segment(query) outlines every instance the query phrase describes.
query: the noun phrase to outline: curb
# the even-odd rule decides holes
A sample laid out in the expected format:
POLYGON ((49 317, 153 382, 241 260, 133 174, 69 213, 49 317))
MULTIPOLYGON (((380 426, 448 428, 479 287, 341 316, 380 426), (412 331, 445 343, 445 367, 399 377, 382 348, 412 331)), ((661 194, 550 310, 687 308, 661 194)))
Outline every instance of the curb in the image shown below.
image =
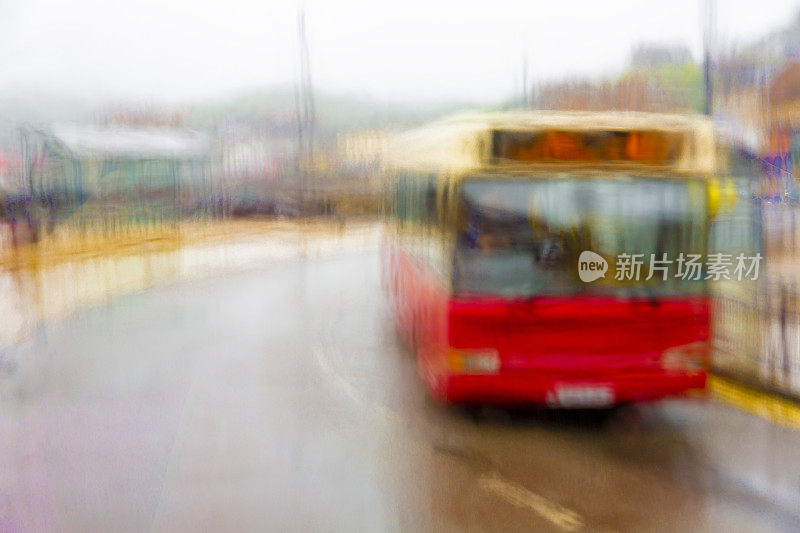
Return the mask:
POLYGON ((746 412, 756 415, 776 424, 795 429, 800 431, 800 401, 785 394, 777 394, 773 391, 766 391, 762 387, 754 388, 736 378, 725 377, 716 373, 709 373, 707 385, 708 392, 712 398, 726 403, 746 412))

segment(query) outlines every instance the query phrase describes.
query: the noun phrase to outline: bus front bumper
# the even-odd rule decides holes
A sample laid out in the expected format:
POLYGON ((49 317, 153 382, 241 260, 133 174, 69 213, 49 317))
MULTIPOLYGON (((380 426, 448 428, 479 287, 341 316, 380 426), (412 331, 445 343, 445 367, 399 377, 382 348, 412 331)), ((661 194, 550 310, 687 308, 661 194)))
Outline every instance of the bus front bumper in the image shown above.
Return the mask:
POLYGON ((668 397, 683 395, 693 390, 703 390, 706 385, 707 374, 703 371, 679 373, 633 373, 610 376, 606 375, 596 379, 571 379, 566 376, 518 374, 513 373, 487 374, 452 374, 441 377, 439 392, 446 402, 460 404, 537 404, 568 408, 601 408, 623 403, 652 401, 668 397))

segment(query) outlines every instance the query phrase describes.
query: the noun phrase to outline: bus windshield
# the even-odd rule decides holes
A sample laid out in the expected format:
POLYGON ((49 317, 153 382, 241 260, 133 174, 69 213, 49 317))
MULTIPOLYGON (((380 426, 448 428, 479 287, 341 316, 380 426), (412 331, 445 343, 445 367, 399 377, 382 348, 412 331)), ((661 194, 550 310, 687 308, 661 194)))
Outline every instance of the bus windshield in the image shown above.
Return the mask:
POLYGON ((490 295, 508 297, 529 297, 541 295, 610 294, 620 297, 648 297, 697 293, 703 291, 703 282, 675 276, 673 267, 664 281, 660 273, 647 281, 650 256, 675 260, 679 254, 701 254, 705 251, 706 233, 706 194, 702 182, 695 180, 651 179, 621 174, 602 178, 562 175, 547 179, 525 179, 517 177, 484 177, 465 180, 461 186, 458 204, 457 235, 453 269, 453 289, 456 294, 490 295), (605 259, 609 266, 605 277, 589 283, 582 282, 578 275, 578 257, 585 250, 593 251, 605 259), (616 280, 614 268, 618 254, 643 254, 643 264, 638 279, 616 280))

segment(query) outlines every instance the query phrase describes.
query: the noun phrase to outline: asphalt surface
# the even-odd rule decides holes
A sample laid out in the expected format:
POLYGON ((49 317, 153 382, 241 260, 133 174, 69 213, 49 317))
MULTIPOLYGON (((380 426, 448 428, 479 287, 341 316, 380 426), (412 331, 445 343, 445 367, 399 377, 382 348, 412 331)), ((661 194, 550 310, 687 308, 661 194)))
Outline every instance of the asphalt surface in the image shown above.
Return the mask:
POLYGON ((467 411, 439 406, 428 398, 417 379, 413 361, 395 335, 380 292, 377 253, 339 251, 320 258, 290 259, 239 273, 148 290, 40 327, 30 339, 0 354, 0 530, 41 531, 665 531, 800 531, 800 433, 712 400, 694 399, 623 408, 607 414, 499 410, 467 411))

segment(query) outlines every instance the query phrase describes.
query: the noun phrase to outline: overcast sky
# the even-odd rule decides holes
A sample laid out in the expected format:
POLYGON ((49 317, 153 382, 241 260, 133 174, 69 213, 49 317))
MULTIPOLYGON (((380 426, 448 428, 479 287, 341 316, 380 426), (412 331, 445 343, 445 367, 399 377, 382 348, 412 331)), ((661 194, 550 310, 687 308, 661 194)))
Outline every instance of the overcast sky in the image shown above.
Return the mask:
MULTIPOLYGON (((375 97, 408 100, 466 99, 491 101, 508 97, 520 83, 522 56, 527 53, 531 80, 611 73, 623 67, 632 45, 640 41, 685 43, 698 59, 702 48, 700 0, 558 0, 548 1, 502 0, 468 1, 406 0, 386 2, 362 0, 307 0, 305 4, 314 85, 326 91, 365 93, 375 97)), ((44 88, 95 96, 180 100, 221 96, 256 87, 293 83, 297 66, 297 3, 237 0, 150 0, 125 2, 114 0, 0 0, 0 90, 44 88)), ((789 24, 798 9, 798 0, 717 0, 717 24, 720 41, 753 40, 773 28, 789 24)))

